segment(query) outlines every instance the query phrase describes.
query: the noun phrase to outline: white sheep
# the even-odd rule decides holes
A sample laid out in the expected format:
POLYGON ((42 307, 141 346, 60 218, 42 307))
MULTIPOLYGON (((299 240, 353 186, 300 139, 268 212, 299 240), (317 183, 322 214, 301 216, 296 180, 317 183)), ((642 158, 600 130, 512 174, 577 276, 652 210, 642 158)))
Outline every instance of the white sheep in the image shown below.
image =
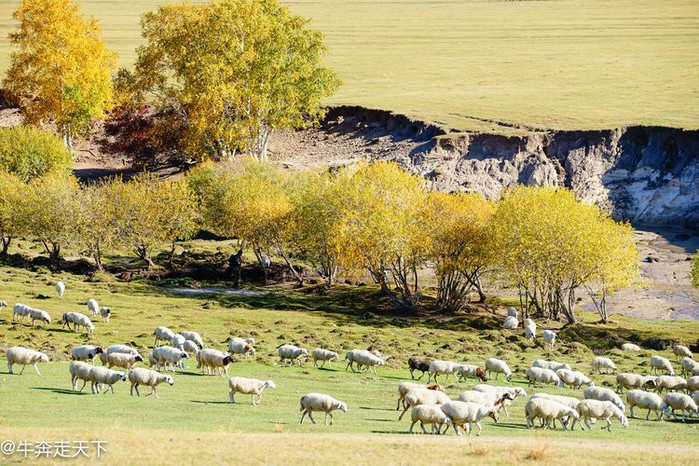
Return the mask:
POLYGON ((578 389, 582 389, 582 386, 585 385, 591 387, 595 385, 589 377, 578 371, 569 370, 563 369, 559 369, 556 373, 564 384, 572 387, 578 389))
POLYGON ((73 329, 76 333, 78 331, 78 327, 82 326, 88 333, 94 333, 94 326, 89 317, 81 313, 75 312, 69 313, 69 321, 75 325, 73 329))
POLYGON ((101 307, 99 312, 102 318, 103 319, 101 319, 103 323, 109 323, 111 314, 111 309, 107 307, 101 307))
POLYGON ((687 379, 687 383, 689 391, 699 391, 699 374, 698 376, 694 376, 687 379))
POLYGON ((235 354, 243 354, 247 360, 248 353, 255 356, 255 350, 252 345, 246 342, 241 338, 234 338, 228 341, 228 349, 230 353, 235 354))
MULTIPOLYGON (((458 364, 454 362, 441 360, 435 360, 430 362, 429 366, 428 383, 430 383, 434 378, 434 382, 437 383, 437 376, 441 374, 445 374, 445 382, 449 379, 449 375, 453 375, 455 379, 457 378, 455 374, 458 369, 458 364)), ((458 385, 458 378, 457 383, 458 385)))
POLYGON ((642 389, 655 388, 656 384, 655 382, 656 376, 647 376, 631 373, 621 373, 616 376, 617 388, 617 393, 623 393, 623 389, 642 389))
POLYGON ((286 366, 286 361, 288 360, 292 366, 295 360, 300 367, 308 356, 308 352, 305 348, 301 348, 290 344, 285 344, 278 347, 277 351, 280 358, 280 363, 282 366, 286 366))
POLYGON ((656 391, 661 394, 663 390, 670 391, 688 390, 687 380, 681 377, 663 375, 659 376, 655 379, 656 391))
POLYGON ((668 359, 658 355, 653 355, 650 360, 650 364, 653 371, 656 376, 658 370, 665 371, 669 375, 674 376, 675 374, 671 363, 668 359))
POLYGON ((444 389, 441 385, 437 384, 424 385, 412 382, 403 382, 398 385, 398 398, 396 410, 399 410, 401 403, 404 399, 406 394, 411 390, 416 389, 431 390, 444 391, 444 389))
POLYGON ((502 408, 504 411, 506 416, 509 417, 507 407, 511 405, 516 398, 522 396, 527 396, 527 392, 521 387, 514 387, 500 386, 498 387, 486 384, 478 384, 472 389, 476 391, 487 392, 494 392, 500 394, 509 393, 512 398, 511 400, 505 399, 501 404, 496 407, 497 412, 502 408))
POLYGON ((516 319, 519 317, 517 309, 514 307, 509 307, 508 309, 507 316, 509 317, 513 317, 516 319))
POLYGON ((484 392, 472 390, 467 390, 460 393, 458 397, 458 401, 469 402, 473 402, 483 406, 495 408, 500 405, 506 400, 512 401, 513 397, 508 393, 500 394, 493 392, 484 392))
POLYGON ((417 422, 420 422, 420 426, 425 435, 427 432, 424 426, 426 424, 431 425, 432 433, 440 434, 442 426, 446 424, 445 433, 451 424, 451 419, 443 412, 439 406, 427 405, 419 405, 412 408, 411 413, 411 425, 409 431, 412 434, 414 426, 417 422))
POLYGON ((383 366, 385 363, 383 359, 376 354, 366 350, 355 349, 347 352, 346 357, 348 364, 346 368, 346 372, 350 367, 354 373, 355 370, 354 363, 358 364, 356 372, 361 372, 363 366, 370 372, 376 373, 376 366, 383 366))
POLYGON ((551 349, 555 346, 557 335, 554 331, 550 330, 547 329, 542 332, 542 337, 544 341, 545 345, 551 349))
POLYGON ((613 373, 617 371, 617 368, 615 364, 611 359, 604 357, 595 357, 592 362, 592 368, 597 370, 598 373, 601 374, 603 369, 605 369, 605 373, 608 373, 609 370, 613 373))
POLYGON ((530 339, 532 341, 535 339, 536 335, 536 331, 537 327, 535 322, 531 319, 525 319, 525 337, 530 339))
POLYGON ((153 370, 142 368, 133 368, 128 371, 128 379, 131 384, 130 394, 133 395, 133 391, 135 387, 137 396, 141 397, 137 386, 142 385, 152 387, 152 392, 144 396, 155 395, 155 398, 159 398, 156 390, 156 386, 164 382, 172 386, 174 384, 174 380, 172 376, 160 373, 153 370))
POLYGON ((506 317, 503 323, 503 328, 510 330, 515 330, 519 327, 519 322, 517 318, 512 316, 507 316, 509 317, 506 317))
POLYGON ((333 425, 333 420, 332 411, 339 409, 345 413, 347 413, 348 409, 345 403, 325 394, 315 393, 310 393, 301 397, 300 402, 300 411, 302 414, 300 423, 302 424, 307 414, 314 425, 316 423, 312 417, 312 412, 317 411, 321 411, 325 413, 325 425, 328 425, 328 416, 330 416, 330 425, 333 425))
POLYGON ((163 326, 159 326, 154 329, 153 335, 155 335, 154 348, 158 346, 158 343, 162 340, 166 340, 170 342, 175 335, 173 331, 168 328, 163 326))
POLYGON ((72 314, 74 313, 69 312, 65 312, 67 313, 63 313, 61 319, 58 321, 63 323, 61 328, 63 328, 67 327, 69 331, 70 330, 74 330, 71 328, 72 318, 72 314))
POLYGON ((74 347, 71 351, 71 359, 78 361, 91 361, 98 355, 103 353, 104 351, 101 347, 97 346, 89 345, 81 345, 74 347))
POLYGON ((38 362, 49 362, 49 358, 45 353, 27 348, 23 347, 12 347, 7 350, 6 355, 8 366, 8 372, 13 375, 13 365, 16 364, 22 365, 22 369, 19 374, 22 375, 24 370, 27 365, 32 365, 39 376, 41 376, 37 366, 38 362))
POLYGON ((139 354, 137 350, 133 348, 128 345, 122 344, 114 345, 109 347, 104 351, 106 354, 117 353, 123 353, 137 355, 139 354))
POLYGON ((170 346, 180 349, 183 349, 184 342, 188 340, 185 337, 180 334, 175 334, 170 341, 170 346))
POLYGON ((123 353, 117 353, 116 352, 107 354, 107 365, 109 368, 114 367, 120 367, 128 370, 134 366, 138 362, 143 362, 143 358, 139 355, 135 355, 123 353))
POLYGON ((203 349, 204 347, 204 343, 202 338, 198 332, 194 331, 183 331, 179 333, 187 340, 194 342, 199 348, 199 349, 203 349))
POLYGON ((577 398, 568 396, 556 395, 545 393, 536 393, 530 398, 543 398, 550 399, 557 402, 570 408, 575 409, 581 400, 577 398))
POLYGON ((692 398, 697 405, 699 405, 699 391, 694 391, 692 395, 692 398))
POLYGON ((699 416, 699 410, 694 400, 689 396, 685 394, 675 392, 671 392, 663 395, 663 400, 667 405, 669 412, 676 420, 678 419, 674 410, 680 409, 682 412, 682 421, 685 422, 685 411, 690 416, 695 415, 699 416))
POLYGON ((426 390, 422 388, 415 389, 411 389, 405 394, 403 402, 404 408, 403 412, 398 416, 400 421, 409 408, 419 405, 440 405, 451 400, 446 394, 441 391, 435 390, 426 390))
POLYGON ((633 410, 636 407, 649 410, 645 419, 648 420, 651 412, 652 411, 656 413, 658 421, 662 420, 666 410, 667 410, 667 405, 660 396, 654 393, 648 392, 636 389, 627 391, 626 398, 630 408, 630 416, 635 417, 633 410))
POLYGON ((91 383, 92 394, 98 393, 102 390, 102 385, 107 385, 107 390, 104 391, 105 395, 110 389, 114 395, 115 394, 113 385, 120 381, 126 381, 126 377, 125 373, 116 371, 100 366, 96 366, 91 368, 88 374, 88 378, 91 383))
POLYGON ((498 378, 500 373, 504 374, 507 381, 510 381, 513 376, 513 374, 505 361, 500 359, 494 358, 488 358, 485 363, 486 372, 489 377, 491 377, 491 373, 496 373, 496 381, 498 378))
POLYGON ((59 298, 60 299, 62 299, 66 288, 66 285, 61 281, 59 281, 55 286, 56 291, 58 292, 59 298))
POLYGON ((558 376, 553 370, 544 368, 535 367, 531 367, 527 369, 525 374, 530 386, 537 382, 545 384, 555 384, 560 387, 564 385, 558 376))
POLYGON ((525 405, 525 412, 527 427, 534 428, 534 419, 537 418, 541 419, 544 429, 551 427, 556 419, 560 420, 565 430, 567 430, 568 421, 571 417, 575 420, 580 419, 577 411, 552 399, 540 397, 531 397, 525 405))
POLYGON ((441 405, 442 411, 451 419, 454 430, 460 437, 461 434, 456 426, 461 426, 467 433, 470 436, 473 423, 478 427, 477 437, 481 435, 482 429, 481 420, 486 417, 491 417, 497 424, 499 417, 494 408, 482 406, 476 403, 456 401, 449 401, 441 405))
POLYGON ((622 351, 633 352, 637 352, 641 351, 641 347, 637 345, 632 343, 625 343, 621 345, 621 347, 622 351))
POLYGON ((625 412, 625 406, 623 402, 619 396, 613 391, 609 389, 602 387, 590 387, 583 390, 583 396, 585 399, 589 399, 601 401, 610 401, 620 409, 622 413, 625 412))
POLYGON ((203 374, 206 370, 210 373, 216 373, 219 375, 228 375, 228 367, 232 361, 232 356, 226 353, 213 349, 208 348, 199 351, 196 355, 196 359, 199 367, 203 374))
MULTIPOLYGON (((606 428, 611 432, 611 418, 613 417, 619 420, 623 428, 628 428, 628 420, 621 409, 616 406, 612 401, 602 401, 594 399, 587 399, 580 402, 576 409, 580 417, 579 421, 582 429, 583 423, 591 432, 592 428, 591 419, 598 419, 606 420, 607 424, 606 428)), ((576 422, 574 420, 572 430, 576 422)))
POLYGON ((77 381, 82 379, 83 384, 79 391, 82 391, 89 380, 89 372, 94 366, 90 364, 84 362, 78 361, 73 361, 69 366, 69 370, 71 377, 71 385, 73 390, 77 390, 77 381))
POLYGON ((326 361, 331 369, 331 361, 338 361, 339 357, 338 353, 326 349, 320 348, 315 348, 311 353, 311 357, 313 361, 316 368, 319 368, 318 361, 322 361, 320 368, 324 367, 326 361))
POLYGON ((681 345, 677 344, 673 346, 672 351, 673 349, 673 353, 676 357, 676 360, 679 360, 681 358, 686 357, 692 359, 693 355, 691 351, 688 347, 681 345))
POLYGON ((683 357, 681 361, 682 374, 687 376, 694 375, 699 375, 699 363, 693 359, 688 357, 683 357))
POLYGON ((549 369, 553 371, 558 371, 556 370, 562 369, 571 370, 571 366, 568 364, 555 361, 543 360, 544 359, 540 359, 532 361, 531 367, 535 367, 549 369))
POLYGON ((11 321, 14 322, 16 317, 18 322, 21 321, 21 317, 29 317, 29 314, 32 309, 31 307, 20 303, 16 303, 13 308, 13 313, 11 321))
POLYGON ((190 340, 186 340, 183 344, 181 349, 189 354, 191 353, 196 355, 200 349, 194 341, 190 340))
POLYGON ((51 322, 51 318, 47 311, 33 308, 29 312, 29 317, 31 321, 32 326, 35 325, 35 321, 38 320, 43 323, 50 324, 51 322))
POLYGON ((483 382, 485 382, 488 380, 485 373, 479 366, 471 364, 456 364, 455 368, 455 372, 457 375, 457 384, 458 386, 459 378, 466 381, 468 377, 473 377, 479 379, 483 382))
POLYGON ((8 305, 7 301, 0 301, 0 309, 1 311, 3 307, 8 307, 8 305))
POLYGON ((98 303, 95 299, 91 298, 87 300, 86 304, 87 308, 90 313, 91 316, 97 316, 100 308, 98 303))
POLYGON ((151 354, 152 354, 156 362, 156 369, 159 370, 161 366, 164 366, 164 370, 168 371, 168 363, 172 372, 175 372, 175 366, 180 367, 181 371, 184 372, 184 367, 179 363, 184 359, 190 358, 188 354, 182 350, 178 348, 167 346, 155 347, 151 354))
POLYGON ((229 380, 229 403, 235 403, 234 394, 238 392, 240 393, 252 395, 252 405, 257 406, 261 400, 261 395, 264 389, 268 387, 271 388, 276 389, 275 383, 271 380, 264 381, 262 380, 239 377, 231 377, 229 380), (257 402, 254 400, 257 395, 257 402))

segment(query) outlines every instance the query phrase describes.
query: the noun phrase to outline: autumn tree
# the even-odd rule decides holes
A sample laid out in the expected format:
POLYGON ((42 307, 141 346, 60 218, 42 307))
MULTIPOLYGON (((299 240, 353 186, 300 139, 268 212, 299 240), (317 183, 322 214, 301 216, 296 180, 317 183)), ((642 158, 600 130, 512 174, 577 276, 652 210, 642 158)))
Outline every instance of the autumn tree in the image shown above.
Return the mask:
POLYGON ((26 199, 27 186, 16 176, 0 169, 0 239, 1 255, 7 255, 12 239, 22 233, 26 224, 22 211, 22 206, 26 199))
POLYGON ((267 158, 268 142, 274 129, 288 127, 300 128, 315 124, 323 114, 320 104, 321 99, 330 95, 340 84, 333 72, 320 64, 326 50, 321 33, 308 28, 308 20, 293 14, 276 0, 219 0, 208 3, 195 5, 186 4, 161 6, 157 11, 146 13, 142 18, 142 34, 146 44, 139 48, 134 71, 120 70, 117 80, 119 90, 124 100, 138 106, 149 100, 166 109, 184 131, 184 150, 195 158, 229 158, 241 151, 263 160, 267 158))
POLYGON ((72 156, 61 140, 52 133, 28 126, 16 126, 14 127, 0 128, 0 168, 19 177, 22 181, 26 182, 50 172, 56 172, 64 175, 69 173, 72 166, 72 156))
POLYGON ((486 200, 483 196, 471 193, 455 193, 433 192, 429 194, 424 215, 427 220, 429 252, 430 259, 433 264, 438 283, 438 290, 436 304, 442 312, 454 312, 462 309, 472 291, 477 291, 482 302, 485 298, 481 284, 481 277, 494 260, 494 252, 491 239, 489 222, 495 209, 494 203, 486 200))
POLYGON ((517 187, 505 193, 498 206, 492 222, 496 249, 502 273, 518 286, 523 309, 528 313, 532 309, 547 318, 556 319, 563 318, 570 323, 576 322, 575 310, 579 288, 597 280, 604 283, 603 288, 610 287, 607 291, 628 283, 628 278, 637 274, 637 264, 630 259, 635 249, 628 226, 611 221, 596 206, 579 202, 568 189, 517 187), (613 253, 618 260, 611 260, 604 256, 613 253))
POLYGON ((10 55, 10 64, 4 84, 7 90, 19 100, 25 120, 31 124, 53 122, 66 143, 70 148, 74 136, 84 131, 92 119, 101 118, 112 105, 112 92, 111 71, 115 65, 115 54, 106 48, 101 38, 101 28, 96 19, 83 17, 78 10, 78 6, 70 0, 24 0, 12 17, 18 22, 18 30, 10 34, 10 41, 19 49, 10 55))

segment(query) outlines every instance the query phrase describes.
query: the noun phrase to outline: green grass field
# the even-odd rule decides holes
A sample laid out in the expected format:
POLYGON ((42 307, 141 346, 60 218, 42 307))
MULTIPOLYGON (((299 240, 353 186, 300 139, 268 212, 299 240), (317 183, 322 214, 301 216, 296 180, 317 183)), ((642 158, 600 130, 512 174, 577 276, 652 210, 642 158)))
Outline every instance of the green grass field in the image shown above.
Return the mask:
MULTIPOLYGON (((312 18, 313 26, 325 32, 330 50, 327 63, 341 75, 345 84, 327 104, 350 104, 391 110, 458 129, 512 132, 485 119, 538 128, 565 129, 601 129, 634 124, 699 128, 699 9, 695 0, 661 0, 461 1, 396 1, 300 0, 287 2, 295 12, 312 18)), ((82 10, 101 19, 107 44, 120 53, 120 66, 131 65, 139 40, 139 14, 155 8, 163 0, 119 1, 81 0, 82 10)), ((0 74, 7 68, 10 48, 5 34, 12 28, 10 17, 19 0, 0 2, 0 74)))
MULTIPOLYGON (((0 312, 0 339, 3 351, 14 344, 40 348, 49 354, 53 362, 40 365, 41 379, 28 367, 22 376, 8 374, 5 367, 0 368, 0 440, 107 440, 108 462, 170 464, 174 456, 189 464, 204 454, 213 463, 224 463, 248 454, 254 462, 309 464, 418 463, 438 453, 440 463, 455 464, 486 459, 489 464, 515 464, 527 459, 556 464, 597 464, 601 461, 633 464, 642 461, 660 464, 691 464, 699 451, 696 445, 698 420, 683 423, 633 420, 627 430, 614 423, 612 433, 526 430, 523 413, 524 400, 516 400, 509 418, 502 417, 498 425, 486 419, 482 438, 458 438, 451 432, 443 438, 407 434, 409 420, 397 421, 396 384, 409 378, 405 360, 412 354, 480 363, 488 356, 504 357, 516 374, 512 384, 527 386, 522 375, 532 360, 543 356, 568 362, 583 372, 591 373, 592 348, 606 343, 591 337, 589 347, 562 337, 553 353, 499 328, 500 319, 486 314, 445 319, 397 318, 380 312, 381 300, 371 287, 355 288, 343 287, 321 296, 311 286, 301 290, 273 287, 251 289, 261 294, 250 296, 205 294, 183 297, 172 289, 179 283, 138 280, 127 284, 113 280, 91 282, 70 274, 53 274, 40 266, 27 269, 0 267, 0 298, 48 310, 56 321, 62 312, 73 310, 84 312, 87 297, 95 297, 114 311, 111 324, 96 323, 95 334, 88 336, 62 330, 55 321, 46 328, 11 323, 8 308, 0 312), (223 349, 229 335, 252 336, 256 339, 257 360, 235 362, 229 374, 274 380, 279 388, 265 391, 261 406, 253 407, 248 396, 237 395, 237 404, 229 405, 226 378, 200 375, 189 360, 185 374, 175 373, 175 385, 159 387, 160 399, 130 397, 127 384, 116 385, 116 394, 95 395, 72 392, 68 372, 68 352, 72 346, 89 342, 105 346, 129 341, 145 354, 153 343, 152 328, 164 324, 176 330, 194 329, 201 333, 207 346, 223 349), (341 361, 330 370, 316 370, 311 365, 279 368, 274 349, 285 341, 311 348, 322 346, 344 353, 347 349, 373 346, 394 357, 376 375, 347 372, 341 361), (299 424, 298 398, 311 391, 328 393, 348 403, 349 413, 336 413, 334 426, 299 424), (63 300, 56 298, 52 284, 62 279, 69 287, 63 300)), ((595 316, 586 314, 575 333, 608 340, 631 333, 693 342, 699 332, 699 322, 643 322, 614 315, 615 324, 603 327, 594 324, 595 316)), ((620 371, 646 372, 650 350, 632 356, 613 349, 607 353, 618 363, 620 371)), ((458 386, 447 382, 447 393, 453 397, 475 383, 471 380, 458 386)), ((579 395, 574 390, 542 387, 526 390, 579 395)), ((614 375, 593 375, 596 384, 612 386, 614 375)), ((659 353, 672 358, 669 349, 659 353)))

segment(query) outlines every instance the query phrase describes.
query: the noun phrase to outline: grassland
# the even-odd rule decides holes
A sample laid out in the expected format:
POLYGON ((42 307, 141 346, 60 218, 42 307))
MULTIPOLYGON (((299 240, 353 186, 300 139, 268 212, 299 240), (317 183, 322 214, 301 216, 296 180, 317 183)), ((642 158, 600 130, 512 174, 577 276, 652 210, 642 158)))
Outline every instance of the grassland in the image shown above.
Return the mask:
MULTIPOLYGON (((512 132, 493 121, 539 128, 564 129, 601 129, 633 124, 699 128, 699 11, 694 0, 659 0, 461 1, 394 1, 300 0, 287 2, 295 12, 312 18, 312 25, 325 32, 330 50, 327 62, 346 82, 328 104, 353 104, 391 110, 462 130, 483 130, 512 132)), ((138 17, 164 0, 119 1, 79 0, 84 11, 101 19, 107 44, 120 53, 119 65, 130 66, 140 41, 138 17)), ((10 48, 5 34, 12 28, 10 17, 19 0, 0 2, 0 74, 7 68, 10 48)))
MULTIPOLYGON (((12 323, 7 308, 0 315, 0 339, 3 349, 16 344, 42 348, 54 361, 40 366, 43 376, 39 379, 30 366, 21 377, 0 371, 0 439, 25 440, 108 440, 108 462, 166 464, 175 457, 188 464, 205 454, 209 463, 220 464, 247 454, 256 463, 318 464, 417 463, 438 455, 440 463, 455 464, 487 460, 489 464, 515 464, 527 460, 558 464, 638 463, 691 464, 696 455, 697 420, 686 423, 633 420, 627 430, 615 424, 611 434, 597 430, 590 433, 524 429, 523 401, 519 399, 498 425, 486 420, 481 439, 457 438, 452 432, 444 438, 405 435, 410 422, 397 420, 395 386, 410 377, 404 363, 411 354, 481 362, 494 354, 507 360, 516 374, 513 384, 525 386, 522 373, 533 359, 544 356, 571 363, 588 374, 594 348, 607 348, 619 338, 675 338, 692 343, 699 332, 699 322, 643 322, 614 315, 615 325, 594 325, 595 316, 584 314, 585 323, 561 333, 560 344, 551 353, 515 334, 504 333, 499 327, 500 318, 487 313, 449 318, 399 317, 385 313, 376 289, 343 287, 324 293, 315 288, 289 289, 282 286, 248 289, 246 295, 199 294, 182 296, 178 282, 138 280, 126 283, 103 277, 100 282, 65 273, 54 274, 42 267, 21 268, 0 267, 0 297, 10 303, 21 302, 48 310, 55 319, 66 310, 82 310, 88 297, 96 297, 115 312, 110 325, 97 323, 94 335, 87 336, 62 330, 55 322, 44 328, 12 323), (247 396, 237 395, 237 405, 228 404, 226 379, 198 374, 191 360, 184 374, 176 373, 174 386, 160 386, 160 399, 129 397, 127 384, 116 386, 116 394, 94 395, 70 391, 67 353, 73 345, 91 342, 105 345, 128 342, 147 352, 155 325, 166 325, 177 330, 197 329, 209 347, 223 348, 230 335, 252 335, 256 339, 257 359, 233 363, 230 374, 274 380, 279 388, 265 391, 261 407, 252 407, 247 396), (283 342, 293 342, 309 348, 320 346, 343 350, 372 346, 393 357, 377 375, 346 372, 341 361, 330 370, 316 370, 311 366, 279 368, 274 349, 283 342), (349 403, 348 414, 337 413, 334 427, 298 423, 298 397, 310 391, 327 392, 349 403), (52 285, 60 279, 69 285, 64 300, 56 299, 52 285)), ((631 356, 610 350, 621 371, 646 372, 650 350, 631 356)), ((474 381, 459 386, 448 382, 446 391, 453 397, 474 381)), ((594 375, 597 384, 613 385, 613 375, 594 375)), ((547 392, 572 394, 571 390, 546 387, 547 392)), ((672 357, 667 349, 658 353, 672 357)))

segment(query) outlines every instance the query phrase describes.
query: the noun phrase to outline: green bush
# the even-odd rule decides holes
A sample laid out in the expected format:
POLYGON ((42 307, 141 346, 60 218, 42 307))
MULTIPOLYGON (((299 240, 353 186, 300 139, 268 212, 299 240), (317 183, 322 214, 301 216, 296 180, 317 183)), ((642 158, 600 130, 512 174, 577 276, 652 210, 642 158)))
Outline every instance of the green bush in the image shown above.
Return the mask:
POLYGON ((17 127, 0 128, 0 168, 15 175, 26 182, 51 172, 69 172, 72 165, 72 155, 60 138, 49 132, 27 126, 15 126, 17 127))

